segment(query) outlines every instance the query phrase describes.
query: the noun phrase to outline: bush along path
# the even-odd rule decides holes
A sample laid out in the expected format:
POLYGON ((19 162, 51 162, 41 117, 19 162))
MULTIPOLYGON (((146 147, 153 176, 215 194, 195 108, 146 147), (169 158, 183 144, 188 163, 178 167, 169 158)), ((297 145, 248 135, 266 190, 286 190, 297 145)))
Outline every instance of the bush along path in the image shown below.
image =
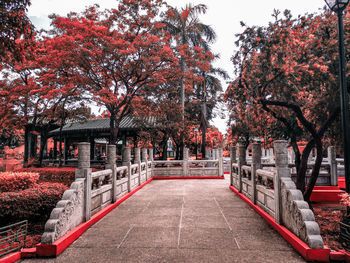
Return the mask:
POLYGON ((38 173, 22 172, 6 172, 0 174, 0 227, 12 224, 24 220, 28 220, 28 234, 26 238, 26 247, 33 247, 40 242, 41 236, 43 232, 45 224, 57 202, 61 199, 64 191, 69 188, 65 185, 60 183, 42 182, 39 181, 40 176, 38 173))

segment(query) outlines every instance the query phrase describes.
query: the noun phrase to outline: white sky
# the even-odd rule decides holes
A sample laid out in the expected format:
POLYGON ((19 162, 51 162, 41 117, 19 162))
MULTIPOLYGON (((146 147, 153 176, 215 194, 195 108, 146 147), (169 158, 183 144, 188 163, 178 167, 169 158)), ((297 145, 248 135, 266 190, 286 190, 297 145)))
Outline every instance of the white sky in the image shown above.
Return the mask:
MULTIPOLYGON (((213 27, 217 34, 217 40, 212 48, 215 53, 219 53, 222 58, 215 63, 215 67, 220 67, 226 70, 233 79, 233 67, 230 59, 234 52, 235 46, 234 47, 235 34, 240 33, 242 29, 239 22, 242 21, 249 25, 267 25, 272 19, 271 15, 274 8, 282 11, 286 9, 291 10, 293 16, 302 15, 306 13, 312 13, 316 12, 326 4, 321 0, 291 0, 287 1, 275 0, 249 0, 244 1, 234 0, 167 0, 168 4, 179 8, 183 7, 188 3, 197 4, 201 3, 207 5, 208 9, 206 14, 200 17, 201 21, 213 27)), ((48 15, 54 13, 64 16, 71 11, 78 12, 95 3, 99 4, 103 8, 117 7, 117 0, 31 0, 32 4, 28 10, 28 15, 35 26, 39 29, 43 27, 48 29, 50 21, 48 15)), ((219 128, 221 132, 226 133, 226 121, 216 117, 212 123, 219 128)), ((223 83, 224 87, 227 86, 223 83)))

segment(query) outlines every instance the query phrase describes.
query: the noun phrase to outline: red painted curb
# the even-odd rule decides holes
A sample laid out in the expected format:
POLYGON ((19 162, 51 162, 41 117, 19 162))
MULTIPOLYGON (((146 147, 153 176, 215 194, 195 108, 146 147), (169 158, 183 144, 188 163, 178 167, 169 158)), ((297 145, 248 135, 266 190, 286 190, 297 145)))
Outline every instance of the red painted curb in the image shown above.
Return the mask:
POLYGON ((346 251, 342 250, 340 251, 336 251, 330 252, 330 259, 334 261, 341 261, 345 262, 344 261, 348 263, 350 262, 350 253, 346 251))
POLYGON ((286 228, 276 223, 274 218, 268 214, 258 206, 252 203, 251 200, 244 195, 238 192, 238 190, 232 186, 229 186, 230 189, 238 195, 241 199, 247 203, 275 229, 276 229, 287 242, 291 244, 293 248, 297 250, 306 260, 310 261, 329 262, 330 249, 326 247, 322 249, 312 249, 306 244, 297 237, 290 231, 286 228))
POLYGON ((180 177, 182 176, 176 177, 176 176, 174 177, 154 177, 151 179, 156 180, 166 180, 183 179, 226 179, 223 177, 210 176, 204 177, 180 177))
POLYGON ((338 187, 324 186, 316 186, 313 190, 310 200, 313 202, 339 202, 341 199, 341 194, 346 193, 338 187))
POLYGON ((21 250, 21 258, 32 258, 36 257, 36 248, 25 248, 21 250))
POLYGON ((68 233, 56 241, 52 244, 47 245, 41 244, 36 245, 36 252, 37 256, 42 257, 56 257, 62 252, 72 243, 79 237, 90 227, 114 209, 120 204, 131 196, 136 192, 147 184, 152 181, 153 178, 150 178, 149 180, 142 184, 129 193, 125 195, 114 203, 92 216, 90 220, 78 226, 68 233))
POLYGON ((21 257, 21 252, 19 251, 20 252, 15 252, 8 255, 3 258, 0 259, 0 263, 12 263, 20 259, 21 257))
POLYGON ((333 251, 331 252, 330 253, 330 257, 329 255, 330 260, 337 261, 345 261, 345 254, 341 252, 335 251, 337 252, 333 251))

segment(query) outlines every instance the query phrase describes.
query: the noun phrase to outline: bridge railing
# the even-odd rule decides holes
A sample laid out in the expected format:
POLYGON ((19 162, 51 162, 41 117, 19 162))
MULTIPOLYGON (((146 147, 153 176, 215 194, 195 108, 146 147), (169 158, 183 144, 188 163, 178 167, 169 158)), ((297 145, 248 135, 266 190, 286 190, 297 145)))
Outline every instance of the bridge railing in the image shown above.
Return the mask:
POLYGON ((277 223, 285 226, 312 248, 323 248, 323 241, 320 235, 319 225, 315 222, 313 213, 309 208, 308 203, 304 201, 302 193, 297 189, 291 177, 291 169, 288 165, 287 141, 274 141, 275 165, 266 165, 262 163, 261 148, 260 143, 254 143, 252 149, 252 154, 250 164, 247 164, 246 151, 244 145, 238 144, 238 158, 236 161, 236 146, 232 147, 231 152, 231 159, 230 184, 242 194, 249 198, 253 204, 258 206, 274 218, 277 223))
MULTIPOLYGON (((343 159, 339 158, 336 158, 335 146, 329 146, 327 149, 327 157, 323 158, 318 177, 316 183, 317 186, 338 186, 338 177, 344 177, 344 172, 343 159)), ((266 149, 262 151, 263 153, 261 159, 261 164, 263 168, 271 167, 275 167, 275 161, 273 153, 273 149, 266 149)), ((296 182, 297 175, 294 160, 294 154, 292 154, 291 150, 288 150, 288 165, 291 169, 291 175, 294 182, 296 182)), ((308 161, 306 175, 305 180, 305 184, 308 184, 315 162, 314 157, 310 157, 308 161)), ((246 150, 245 164, 251 165, 252 161, 252 156, 248 154, 246 150)), ((230 164, 225 166, 226 171, 229 171, 230 164)), ((227 161, 229 164, 230 162, 228 159, 227 161)), ((235 156, 237 154, 235 151, 235 156)))

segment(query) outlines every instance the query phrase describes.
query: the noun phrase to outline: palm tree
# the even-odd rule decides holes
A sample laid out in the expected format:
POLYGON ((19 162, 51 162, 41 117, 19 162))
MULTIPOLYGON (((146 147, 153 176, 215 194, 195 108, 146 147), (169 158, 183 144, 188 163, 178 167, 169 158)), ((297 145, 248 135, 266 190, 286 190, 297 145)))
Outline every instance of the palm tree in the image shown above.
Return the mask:
MULTIPOLYGON (((175 39, 177 45, 183 45, 187 44, 191 46, 198 46, 203 48, 209 51, 209 44, 215 40, 216 35, 213 29, 208 25, 201 23, 197 17, 201 14, 206 14, 207 6, 203 4, 199 4, 194 6, 190 4, 186 4, 185 8, 179 9, 169 6, 169 9, 172 11, 173 15, 168 17, 166 21, 162 21, 166 26, 166 28, 175 39)), ((180 97, 182 108, 182 121, 184 121, 184 99, 185 95, 184 82, 182 77, 180 80, 180 97)), ((182 72, 185 72, 186 63, 183 57, 180 57, 180 65, 182 72)), ((183 145, 183 137, 182 139, 182 147, 183 145)), ((182 154, 180 154, 180 158, 182 158, 182 154)))
MULTIPOLYGON (((203 160, 206 156, 205 157, 206 141, 206 130, 208 125, 207 116, 208 118, 207 109, 207 96, 208 92, 212 93, 212 96, 216 97, 216 93, 219 91, 222 91, 222 87, 220 79, 218 77, 225 79, 229 77, 226 71, 220 68, 216 68, 211 65, 210 66, 210 70, 207 72, 202 71, 202 76, 204 81, 203 86, 203 92, 201 112, 200 127, 202 131, 202 156, 203 160)), ((220 56, 216 55, 215 57, 216 59, 220 56)))

